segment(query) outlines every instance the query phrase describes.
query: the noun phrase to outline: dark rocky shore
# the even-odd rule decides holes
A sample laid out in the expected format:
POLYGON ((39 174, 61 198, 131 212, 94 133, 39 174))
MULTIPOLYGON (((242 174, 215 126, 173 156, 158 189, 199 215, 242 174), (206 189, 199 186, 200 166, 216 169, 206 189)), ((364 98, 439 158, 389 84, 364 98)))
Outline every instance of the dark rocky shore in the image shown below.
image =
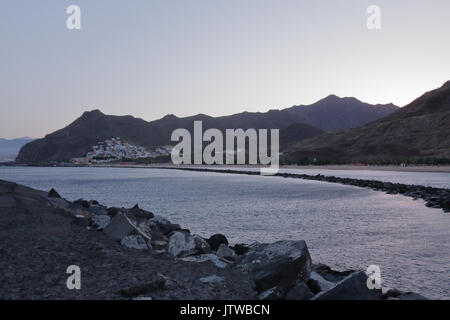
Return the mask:
MULTIPOLYGON (((277 173, 272 176, 288 178, 294 178, 334 183, 338 183, 346 185, 351 185, 360 187, 369 188, 373 190, 386 192, 388 194, 401 194, 415 199, 424 199, 426 207, 436 208, 440 208, 445 212, 450 212, 450 189, 429 187, 418 185, 410 185, 373 180, 369 180, 337 177, 333 176, 325 176, 320 174, 316 175, 297 174, 291 173, 277 173)), ((260 175, 260 171, 248 171, 242 170, 197 168, 175 167, 164 167, 164 169, 169 169, 191 171, 237 174, 252 175, 260 175)))
POLYGON ((64 199, 53 189, 49 192, 38 191, 15 183, 0 180, 0 277, 0 299, 267 299, 314 300, 367 299, 375 300, 388 299, 401 300, 426 299, 418 294, 394 290, 369 289, 367 284, 368 278, 363 270, 339 272, 321 264, 313 264, 305 241, 279 241, 271 244, 255 243, 248 245, 241 244, 230 246, 225 236, 217 234, 205 239, 164 218, 136 206, 132 208, 108 208, 95 201, 78 200, 71 202, 64 199), (81 270, 81 290, 69 290, 65 284, 69 276, 66 272, 68 265, 78 265, 81 270))

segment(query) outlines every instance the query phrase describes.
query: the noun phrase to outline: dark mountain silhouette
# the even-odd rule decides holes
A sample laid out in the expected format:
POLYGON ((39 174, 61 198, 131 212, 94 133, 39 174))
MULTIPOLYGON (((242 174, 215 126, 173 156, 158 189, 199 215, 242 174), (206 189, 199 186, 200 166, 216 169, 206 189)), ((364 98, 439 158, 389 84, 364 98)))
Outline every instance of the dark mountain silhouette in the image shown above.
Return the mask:
POLYGON ((284 149, 293 143, 297 143, 306 139, 321 135, 325 132, 320 129, 310 125, 302 123, 294 123, 285 128, 280 131, 280 145, 281 149, 284 149))
POLYGON ((201 120, 203 124, 203 129, 216 128, 220 130, 241 128, 246 129, 252 128, 259 129, 280 129, 281 144, 285 145, 321 134, 323 131, 354 127, 380 118, 395 111, 399 108, 391 104, 385 105, 370 105, 353 98, 339 98, 335 96, 330 96, 311 105, 305 106, 296 106, 282 110, 273 110, 263 113, 255 113, 245 112, 228 116, 214 117, 202 114, 190 117, 180 118, 173 115, 168 115, 158 120, 149 122, 129 116, 114 116, 106 115, 98 110, 87 112, 68 126, 49 135, 26 145, 21 150, 16 161, 20 163, 46 163, 56 161, 64 161, 76 157, 84 156, 97 142, 116 137, 128 142, 146 147, 152 147, 173 144, 170 140, 172 132, 178 128, 185 128, 193 132, 193 120, 201 120))
POLYGON ((350 160, 395 160, 427 158, 450 158, 450 80, 440 88, 426 93, 408 105, 389 115, 366 125, 351 129, 337 132, 329 133, 294 144, 289 151, 289 158, 294 161, 306 158, 312 159, 349 161, 350 160))
POLYGON ((340 98, 334 95, 331 95, 309 106, 295 106, 284 110, 293 115, 303 118, 304 122, 312 125, 325 131, 333 131, 351 128, 363 125, 383 117, 399 109, 398 107, 392 104, 380 105, 371 105, 363 103, 357 99, 350 97, 340 98))

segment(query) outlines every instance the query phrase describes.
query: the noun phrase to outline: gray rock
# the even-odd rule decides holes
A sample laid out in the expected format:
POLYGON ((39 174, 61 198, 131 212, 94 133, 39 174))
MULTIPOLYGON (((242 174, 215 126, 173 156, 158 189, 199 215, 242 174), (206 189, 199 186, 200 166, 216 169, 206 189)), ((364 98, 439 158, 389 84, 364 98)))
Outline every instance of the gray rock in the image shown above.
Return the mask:
POLYGON ((73 201, 73 205, 74 204, 81 206, 86 209, 89 208, 90 205, 88 201, 83 199, 80 199, 73 201))
POLYGON ((134 227, 123 213, 118 213, 112 218, 110 222, 103 231, 105 233, 109 236, 113 238, 113 239, 120 240, 127 236, 134 230, 136 229, 134 227))
POLYGON ((382 296, 382 289, 369 289, 367 286, 367 280, 368 278, 365 272, 361 270, 362 271, 357 271, 351 274, 338 283, 333 287, 326 291, 321 292, 312 299, 316 300, 380 300, 382 296))
POLYGON ((138 224, 137 226, 136 222, 131 219, 125 214, 119 213, 113 218, 103 231, 108 235, 116 240, 120 240, 129 235, 138 234, 145 238, 147 241, 151 241, 151 236, 150 231, 145 223, 138 224))
POLYGON ((219 247, 216 253, 216 255, 222 258, 229 260, 235 260, 236 256, 236 254, 233 249, 230 248, 226 245, 222 243, 219 247))
POLYGON ((52 188, 48 193, 48 197, 51 198, 61 198, 61 197, 58 192, 54 189, 52 188))
POLYGON ((280 241, 270 244, 254 244, 249 247, 249 251, 236 260, 236 265, 237 269, 250 274, 254 281, 256 290, 260 293, 267 290, 278 286, 280 290, 286 294, 296 283, 305 281, 309 278, 311 270, 311 258, 304 240, 299 241, 280 241))
MULTIPOLYGON (((171 224, 162 225, 160 228, 161 232, 165 235, 168 235, 175 231, 180 231, 182 230, 180 225, 179 224, 175 224, 169 223, 171 224)), ((187 233, 189 233, 188 231, 187 233)))
POLYGON ((94 226, 98 229, 96 230, 102 230, 106 228, 109 224, 111 220, 111 218, 107 215, 94 215, 92 218, 94 226))
POLYGON ((213 234, 207 241, 212 249, 210 250, 217 251, 218 249, 221 244, 225 244, 227 247, 229 243, 227 239, 223 234, 213 234))
POLYGON ((168 252, 176 257, 182 257, 193 255, 201 254, 205 254, 210 252, 210 248, 208 243, 203 239, 199 236, 196 235, 192 236, 186 233, 182 232, 174 232, 172 236, 169 239, 168 252))
POLYGON ((109 207, 111 208, 107 208, 107 214, 112 218, 119 213, 122 212, 120 208, 114 207, 109 207))
POLYGON ((400 291, 400 290, 393 288, 389 289, 386 289, 386 293, 383 294, 382 298, 385 299, 391 298, 395 298, 401 295, 403 292, 400 291))
POLYGON ((140 235, 130 235, 125 237, 121 240, 121 244, 126 247, 140 250, 144 250, 149 249, 149 248, 146 242, 145 238, 140 235))
POLYGON ((161 232, 155 231, 150 231, 150 236, 151 234, 152 241, 167 241, 168 243, 168 237, 167 237, 163 234, 161 232))
POLYGON ((103 206, 99 205, 90 205, 90 206, 88 211, 93 214, 96 215, 107 215, 108 213, 107 208, 103 206))
POLYGON ((151 244, 152 248, 156 250, 166 250, 168 246, 168 242, 166 241, 157 240, 153 241, 152 239, 151 244))
POLYGON ((332 287, 336 284, 332 282, 327 280, 315 271, 312 271, 310 275, 310 279, 308 281, 312 280, 313 281, 317 284, 319 291, 326 291, 332 288, 332 287))
POLYGON ((155 216, 147 221, 152 231, 159 232, 163 234, 163 235, 167 235, 175 231, 177 231, 181 230, 181 226, 177 224, 173 224, 168 220, 165 218, 161 216, 155 216))
POLYGON ((220 276, 215 275, 211 275, 211 276, 204 277, 199 279, 200 281, 201 282, 207 284, 220 284, 224 282, 225 280, 225 278, 220 276))
POLYGON ((395 297, 399 300, 428 300, 427 298, 419 294, 411 292, 407 292, 395 297))
POLYGON ((52 206, 56 208, 67 209, 70 207, 71 203, 66 200, 62 198, 51 198, 49 199, 52 206))
POLYGON ((136 219, 150 219, 154 217, 154 215, 153 213, 140 208, 139 207, 137 203, 133 208, 127 210, 127 211, 130 215, 131 216, 136 219))
POLYGON ((314 295, 305 283, 302 282, 298 284, 287 293, 286 298, 288 300, 307 300, 311 299, 314 295))
POLYGON ((272 288, 271 288, 264 291, 258 295, 258 299, 261 300, 279 300, 283 299, 284 295, 285 295, 283 291, 277 286, 272 288))
POLYGON ((337 283, 337 282, 341 281, 349 275, 351 274, 356 270, 338 271, 334 270, 329 267, 329 266, 322 264, 314 264, 312 268, 312 271, 320 275, 324 279, 333 283, 337 283))
POLYGON ((319 284, 316 280, 312 279, 308 279, 308 282, 307 280, 306 284, 310 290, 314 295, 317 294, 322 291, 319 284))
POLYGON ((244 244, 237 244, 231 247, 235 252, 238 255, 242 255, 248 252, 248 247, 244 244))
POLYGON ((211 262, 217 267, 223 269, 225 268, 230 264, 225 261, 221 260, 220 258, 213 254, 201 254, 203 255, 191 256, 180 259, 187 262, 192 262, 201 263, 210 261, 211 262))
POLYGON ((138 226, 134 225, 136 230, 138 231, 138 233, 145 237, 145 238, 153 240, 152 232, 153 234, 153 232, 147 222, 142 222, 137 225, 138 226))

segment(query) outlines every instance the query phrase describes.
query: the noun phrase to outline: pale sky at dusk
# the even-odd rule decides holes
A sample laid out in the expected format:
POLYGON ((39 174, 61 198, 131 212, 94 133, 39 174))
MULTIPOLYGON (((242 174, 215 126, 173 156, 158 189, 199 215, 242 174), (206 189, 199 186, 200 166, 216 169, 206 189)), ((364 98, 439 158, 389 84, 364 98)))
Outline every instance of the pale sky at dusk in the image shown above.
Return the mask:
POLYGON ((107 114, 128 114, 148 120, 154 120, 170 113, 181 116, 203 113, 215 116, 247 111, 262 111, 312 103, 332 93, 341 96, 352 96, 369 103, 393 103, 403 106, 425 92, 440 86, 450 78, 450 1, 372 0, 321 1, 283 0, 121 0, 42 0, 36 1, 2 0, 0 7, 0 93, 1 101, 0 138, 15 138, 23 136, 39 137, 66 126, 85 111, 98 108, 107 114), (66 25, 66 8, 72 4, 81 6, 81 30, 67 30, 66 25), (381 30, 368 30, 366 9, 371 3, 381 8, 381 30))

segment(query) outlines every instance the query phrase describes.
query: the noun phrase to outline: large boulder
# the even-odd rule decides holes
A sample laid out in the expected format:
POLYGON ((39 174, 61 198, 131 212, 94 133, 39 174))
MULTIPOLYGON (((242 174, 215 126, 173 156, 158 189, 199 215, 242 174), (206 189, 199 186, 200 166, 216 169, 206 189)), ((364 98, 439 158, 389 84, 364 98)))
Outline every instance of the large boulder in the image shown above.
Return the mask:
POLYGON ((356 271, 349 275, 330 289, 326 291, 322 291, 313 298, 315 300, 380 300, 382 297, 382 289, 369 289, 367 285, 367 280, 368 278, 365 272, 361 270, 362 271, 356 271))
POLYGON ((126 247, 140 250, 151 249, 148 245, 144 237, 140 235, 129 235, 121 239, 121 244, 126 247))
POLYGON ((125 237, 131 235, 140 235, 147 241, 152 241, 150 230, 145 228, 148 226, 145 223, 137 224, 137 222, 130 218, 124 213, 119 213, 113 217, 109 224, 104 228, 103 232, 104 232, 111 237, 117 240, 121 240, 125 237))
POLYGON ((129 219, 123 214, 121 213, 117 213, 111 220, 109 224, 104 228, 103 232, 114 239, 119 240, 120 240, 129 235, 135 230, 135 227, 131 224, 129 219))
POLYGON ((137 220, 142 219, 149 219, 154 218, 154 214, 153 213, 140 208, 139 207, 137 203, 133 208, 127 210, 127 213, 131 216, 137 220))
POLYGON ((230 248, 226 245, 222 243, 219 247, 216 253, 217 256, 221 258, 233 261, 236 257, 236 254, 233 249, 230 248))
POLYGON ((306 283, 311 291, 312 291, 312 293, 316 294, 322 291, 326 291, 334 287, 335 283, 329 281, 313 270, 310 275, 310 279, 306 283))
POLYGON ((88 201, 83 199, 80 199, 73 201, 73 204, 75 204, 87 209, 90 205, 88 201))
POLYGON ((223 244, 228 246, 229 243, 228 242, 227 238, 222 234, 215 234, 210 237, 210 238, 206 240, 209 244, 211 248, 211 250, 216 251, 217 251, 220 245, 223 244))
POLYGON ((309 278, 311 271, 311 258, 305 241, 302 240, 298 241, 280 241, 270 244, 261 244, 257 243, 250 246, 247 253, 239 257, 236 261, 236 267, 243 272, 249 273, 255 283, 255 289, 260 293, 270 289, 275 288, 285 294, 297 284, 305 281, 309 278))
POLYGON ((51 198, 61 198, 61 197, 58 192, 54 189, 52 188, 48 193, 48 197, 51 198))
POLYGON ((93 224, 97 229, 98 230, 104 230, 109 224, 111 220, 111 218, 107 215, 95 215, 92 217, 93 223, 93 224))
POLYGON ((303 282, 301 282, 298 284, 287 293, 286 298, 288 300, 307 300, 311 299, 314 295, 310 290, 308 286, 303 282))
POLYGON ((168 250, 169 253, 176 257, 184 257, 192 255, 205 254, 210 253, 210 247, 208 243, 204 239, 197 235, 193 236, 187 233, 177 231, 172 234, 169 239, 168 250))
POLYGON ((237 255, 242 255, 248 252, 249 249, 247 245, 243 244, 237 244, 231 247, 235 252, 237 255))
POLYGON ((178 224, 174 224, 165 218, 161 216, 155 216, 147 221, 148 224, 152 231, 160 232, 164 235, 168 235, 173 232, 181 230, 181 226, 178 224))
POLYGON ((336 283, 343 280, 345 278, 349 275, 353 273, 354 273, 355 270, 338 271, 332 269, 328 266, 324 264, 318 263, 320 264, 314 264, 312 268, 313 272, 329 282, 336 283))
POLYGON ((88 210, 91 213, 95 215, 107 215, 108 213, 107 208, 104 206, 103 206, 96 204, 91 204, 88 210))

